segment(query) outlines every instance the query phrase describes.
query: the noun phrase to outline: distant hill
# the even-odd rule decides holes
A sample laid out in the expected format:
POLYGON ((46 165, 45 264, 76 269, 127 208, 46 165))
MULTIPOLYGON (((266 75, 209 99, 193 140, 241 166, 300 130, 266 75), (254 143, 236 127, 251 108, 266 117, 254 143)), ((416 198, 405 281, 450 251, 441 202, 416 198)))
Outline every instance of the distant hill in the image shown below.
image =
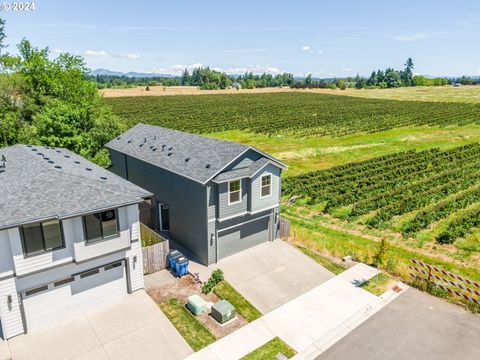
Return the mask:
POLYGON ((156 77, 169 78, 173 78, 177 76, 170 74, 145 73, 137 72, 125 72, 127 73, 121 72, 113 71, 106 69, 100 68, 94 70, 90 72, 90 75, 95 76, 99 75, 116 76, 123 76, 131 78, 152 78, 156 77))

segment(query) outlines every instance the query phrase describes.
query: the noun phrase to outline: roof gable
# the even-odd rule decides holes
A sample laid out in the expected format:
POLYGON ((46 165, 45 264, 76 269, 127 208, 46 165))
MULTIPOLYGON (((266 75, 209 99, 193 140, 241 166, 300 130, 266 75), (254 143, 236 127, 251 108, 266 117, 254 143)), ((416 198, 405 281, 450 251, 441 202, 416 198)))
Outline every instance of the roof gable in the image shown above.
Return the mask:
POLYGON ((0 155, 5 157, 5 166, 0 173, 0 185, 2 200, 0 204, 0 228, 15 226, 19 224, 51 218, 64 218, 111 207, 116 207, 138 202, 152 194, 145 190, 102 168, 66 149, 50 147, 25 145, 14 145, 0 150, 0 155))

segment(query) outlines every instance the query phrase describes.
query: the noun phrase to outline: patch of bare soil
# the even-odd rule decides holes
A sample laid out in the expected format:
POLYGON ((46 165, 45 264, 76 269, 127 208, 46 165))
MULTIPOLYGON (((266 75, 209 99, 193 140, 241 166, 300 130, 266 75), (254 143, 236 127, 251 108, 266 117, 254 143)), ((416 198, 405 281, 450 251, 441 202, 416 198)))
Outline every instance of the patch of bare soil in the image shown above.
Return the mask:
MULTIPOLYGON (((154 301, 158 304, 165 302, 173 298, 176 298, 186 305, 188 297, 196 294, 203 298, 206 301, 213 304, 221 300, 212 292, 206 295, 202 293, 201 286, 191 275, 187 275, 172 282, 159 286, 155 286, 148 289, 147 292, 154 301)), ((246 320, 237 313, 236 319, 222 326, 210 315, 209 310, 208 312, 195 317, 199 321, 218 339, 223 337, 242 327, 248 323, 246 320)))

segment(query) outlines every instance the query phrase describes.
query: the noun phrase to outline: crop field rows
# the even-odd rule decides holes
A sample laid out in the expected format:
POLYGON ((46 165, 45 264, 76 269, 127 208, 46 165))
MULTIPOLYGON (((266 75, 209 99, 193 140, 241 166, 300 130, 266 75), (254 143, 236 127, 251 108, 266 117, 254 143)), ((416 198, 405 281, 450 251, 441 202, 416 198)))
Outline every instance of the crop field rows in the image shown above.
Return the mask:
POLYGON ((440 126, 480 124, 480 104, 444 103, 367 99, 335 95, 291 92, 287 93, 256 94, 255 96, 242 94, 202 96, 160 97, 134 97, 106 98, 105 101, 110 104, 114 112, 132 125, 140 122, 197 133, 210 133, 237 129, 269 134, 291 134, 297 136, 323 135, 341 136, 361 132, 373 133, 399 127, 434 125, 440 126))
POLYGON ((475 143, 445 151, 434 149, 419 152, 411 151, 375 158, 370 160, 287 178, 283 182, 283 191, 286 196, 301 195, 312 205, 319 205, 323 211, 332 215, 354 221, 360 220, 370 227, 379 229, 394 228, 402 232, 404 236, 416 236, 423 231, 441 224, 433 233, 437 242, 450 244, 479 230, 480 224, 480 144, 475 143), (395 221, 402 219, 400 225, 395 221))

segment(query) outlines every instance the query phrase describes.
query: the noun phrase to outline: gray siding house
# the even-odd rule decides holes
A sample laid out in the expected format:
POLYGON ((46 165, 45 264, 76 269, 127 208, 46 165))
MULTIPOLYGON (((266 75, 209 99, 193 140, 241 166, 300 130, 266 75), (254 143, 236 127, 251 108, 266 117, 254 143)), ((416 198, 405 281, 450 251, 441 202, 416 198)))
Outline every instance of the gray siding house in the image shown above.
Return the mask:
POLYGON ((23 333, 51 321, 134 291, 144 287, 139 225, 139 204, 153 194, 65 149, 52 147, 24 145, 15 145, 0 149, 0 335, 7 339, 23 333))
POLYGON ((110 170, 154 194, 151 205, 152 225, 157 231, 169 233, 169 237, 203 264, 213 264, 221 259, 260 243, 278 238, 281 182, 281 171, 286 169, 286 165, 269 155, 250 146, 232 142, 219 140, 160 127, 138 124, 106 145, 110 152, 112 163, 110 170))

